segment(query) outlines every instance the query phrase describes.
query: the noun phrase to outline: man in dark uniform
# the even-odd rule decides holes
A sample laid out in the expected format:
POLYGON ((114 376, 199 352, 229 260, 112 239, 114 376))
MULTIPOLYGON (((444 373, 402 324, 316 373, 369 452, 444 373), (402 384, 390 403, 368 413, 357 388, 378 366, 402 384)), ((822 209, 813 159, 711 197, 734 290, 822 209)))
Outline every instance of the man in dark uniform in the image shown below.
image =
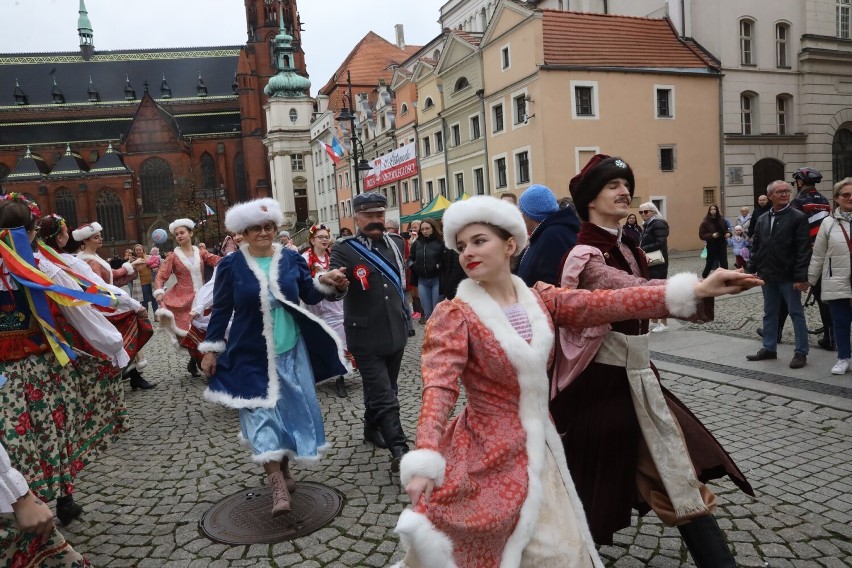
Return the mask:
POLYGON ((332 248, 330 265, 332 269, 344 268, 350 284, 344 300, 344 323, 348 348, 354 358, 362 377, 365 404, 364 425, 364 439, 380 447, 387 447, 391 453, 391 471, 398 472, 400 459, 409 449, 400 421, 397 380, 410 328, 410 315, 404 303, 405 275, 404 251, 406 243, 400 236, 386 232, 385 223, 386 198, 378 192, 368 192, 356 196, 352 201, 357 234, 342 240, 332 248))

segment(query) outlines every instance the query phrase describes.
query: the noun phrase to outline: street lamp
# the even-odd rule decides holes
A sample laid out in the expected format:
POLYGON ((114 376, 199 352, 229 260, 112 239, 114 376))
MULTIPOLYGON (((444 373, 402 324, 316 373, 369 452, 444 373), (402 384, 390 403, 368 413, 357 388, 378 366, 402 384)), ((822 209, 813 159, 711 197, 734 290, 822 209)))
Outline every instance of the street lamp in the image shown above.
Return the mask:
POLYGON ((336 117, 337 121, 344 124, 348 121, 350 123, 349 134, 353 163, 356 164, 355 171, 356 196, 361 193, 360 180, 360 173, 373 169, 364 157, 365 152, 363 146, 357 134, 356 125, 356 114, 350 110, 350 106, 354 112, 355 107, 352 96, 351 74, 347 70, 347 91, 342 94, 344 105, 336 117), (359 160, 359 145, 361 150, 361 157, 359 160))

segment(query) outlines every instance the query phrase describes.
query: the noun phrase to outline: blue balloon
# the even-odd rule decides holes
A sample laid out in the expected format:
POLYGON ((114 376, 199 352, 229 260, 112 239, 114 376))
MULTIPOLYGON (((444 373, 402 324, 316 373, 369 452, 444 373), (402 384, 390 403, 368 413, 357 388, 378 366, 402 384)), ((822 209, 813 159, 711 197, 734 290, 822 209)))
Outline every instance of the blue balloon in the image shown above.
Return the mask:
POLYGON ((158 228, 152 232, 151 236, 152 240, 155 244, 160 245, 164 244, 168 239, 168 235, 166 231, 162 228, 158 228))

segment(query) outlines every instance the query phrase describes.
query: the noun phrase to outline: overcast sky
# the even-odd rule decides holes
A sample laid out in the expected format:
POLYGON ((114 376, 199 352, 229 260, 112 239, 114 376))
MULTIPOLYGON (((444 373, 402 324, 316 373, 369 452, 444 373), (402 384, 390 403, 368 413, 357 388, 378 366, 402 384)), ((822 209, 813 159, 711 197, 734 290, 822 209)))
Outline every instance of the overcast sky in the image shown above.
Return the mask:
MULTIPOLYGON (((97 50, 227 45, 242 45, 247 40, 244 0, 85 0, 94 33, 94 42, 97 50)), ((401 22, 405 27, 405 40, 410 45, 421 45, 438 34, 439 7, 447 0, 303 0, 297 4, 305 30, 302 37, 313 93, 325 84, 348 53, 368 31, 373 31, 390 41, 394 42, 394 25, 401 22)), ((78 51, 77 23, 79 0, 0 0, 4 12, 0 22, 0 53, 78 51)))

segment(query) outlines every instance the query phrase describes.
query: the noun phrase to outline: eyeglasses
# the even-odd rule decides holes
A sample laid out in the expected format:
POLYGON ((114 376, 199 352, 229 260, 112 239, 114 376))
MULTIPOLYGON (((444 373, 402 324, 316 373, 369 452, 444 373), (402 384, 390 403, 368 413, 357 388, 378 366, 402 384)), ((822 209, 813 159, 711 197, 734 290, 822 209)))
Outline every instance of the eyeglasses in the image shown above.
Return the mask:
POLYGON ((641 215, 649 214, 652 212, 649 210, 640 210, 639 213, 641 215))
POLYGON ((330 240, 331 237, 328 235, 320 235, 313 237, 322 240, 330 240))
POLYGON ((257 225, 248 227, 247 230, 248 233, 258 234, 262 232, 270 233, 274 233, 276 230, 276 225, 269 223, 271 224, 257 225))
POLYGON ((776 195, 788 195, 792 193, 790 190, 775 190, 774 193, 776 195))
POLYGON ((852 198, 852 193, 843 193, 838 195, 840 196, 839 197, 844 199, 848 199, 852 198))

